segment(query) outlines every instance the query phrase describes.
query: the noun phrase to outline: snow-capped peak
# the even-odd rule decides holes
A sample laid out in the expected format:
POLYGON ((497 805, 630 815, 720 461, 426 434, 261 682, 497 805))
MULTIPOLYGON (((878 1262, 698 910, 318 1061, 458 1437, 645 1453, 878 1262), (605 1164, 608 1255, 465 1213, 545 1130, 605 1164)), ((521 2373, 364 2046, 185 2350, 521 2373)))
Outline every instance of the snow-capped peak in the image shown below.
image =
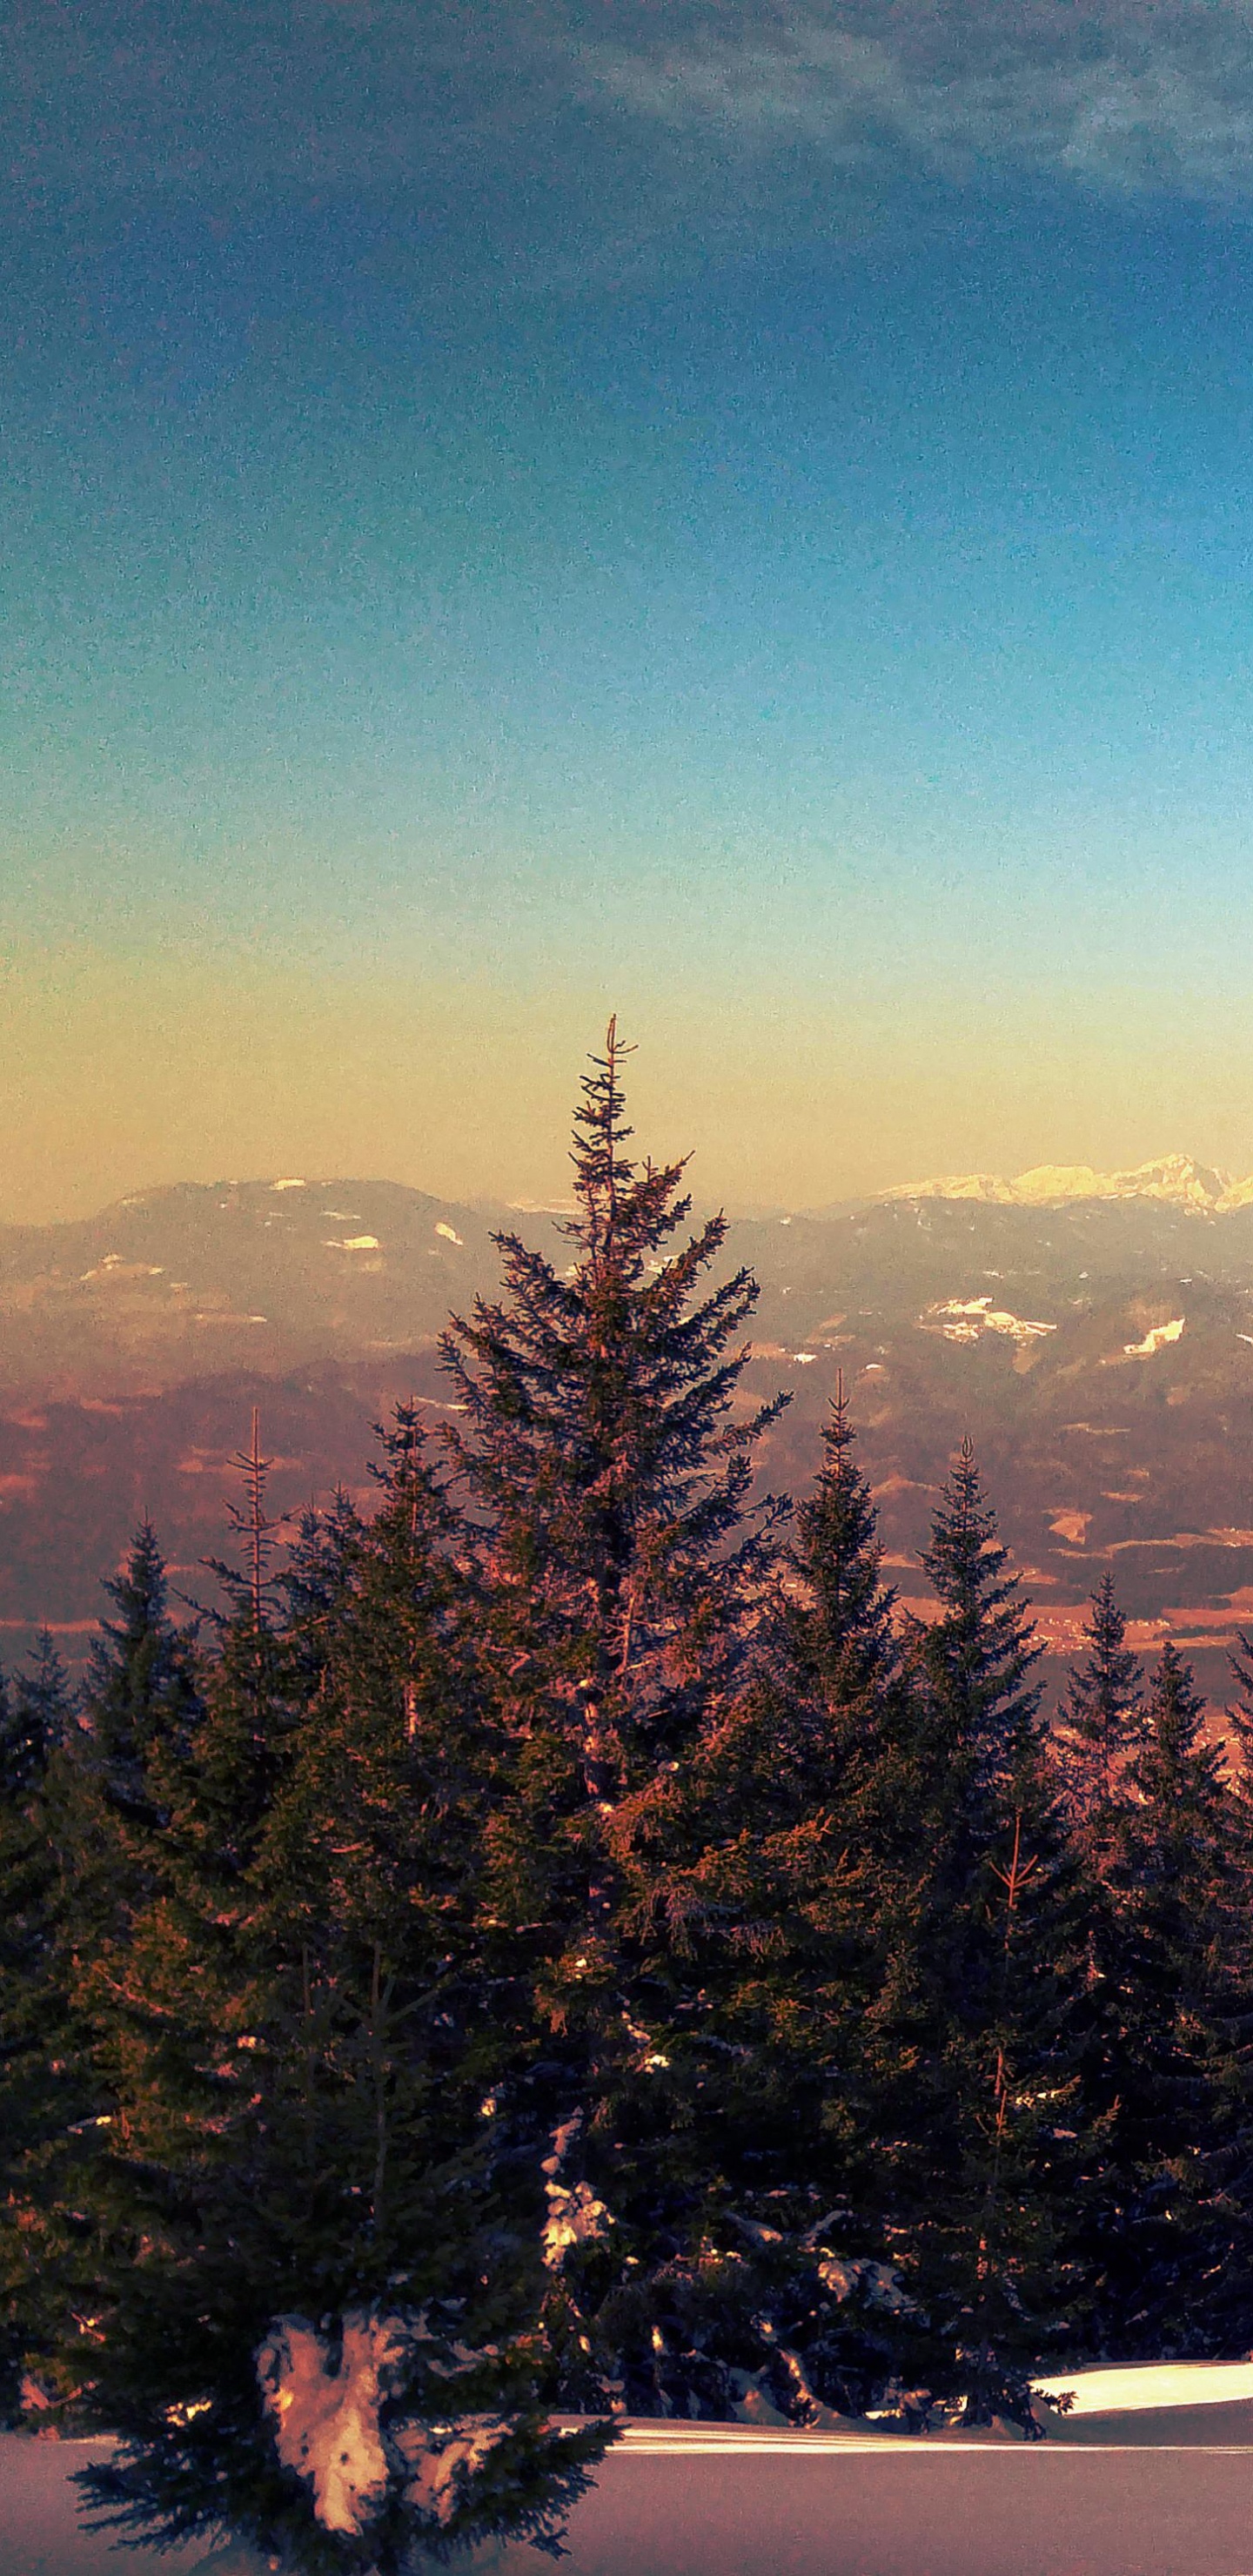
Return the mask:
POLYGON ((1080 1200, 1151 1199, 1204 1215, 1221 1212, 1253 1202, 1253 1177, 1240 1181, 1185 1154, 1172 1153, 1121 1172, 1104 1173, 1088 1165, 1040 1165, 1009 1179, 986 1173, 942 1177, 894 1187, 880 1194, 884 1200, 932 1198, 1039 1207, 1080 1200))

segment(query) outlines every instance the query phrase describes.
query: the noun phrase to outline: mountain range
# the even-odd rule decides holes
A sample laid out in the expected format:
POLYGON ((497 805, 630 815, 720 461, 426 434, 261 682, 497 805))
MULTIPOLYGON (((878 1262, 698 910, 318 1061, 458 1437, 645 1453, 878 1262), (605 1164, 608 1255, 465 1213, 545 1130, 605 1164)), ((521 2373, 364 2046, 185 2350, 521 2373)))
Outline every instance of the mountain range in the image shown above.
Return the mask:
MULTIPOLYGON (((816 1216, 799 1211, 731 1220, 722 1265, 748 1264, 761 1282, 745 1402, 784 1385, 794 1401, 770 1435, 763 1471, 774 1485, 800 1492, 814 1472, 820 1424, 840 1372, 849 1390, 893 1580, 907 1601, 926 1602, 918 1556, 952 1448, 970 1430, 1001 1520, 1055 1648, 1067 1648, 1098 1576, 1110 1564, 1142 1644, 1174 1632, 1220 1689, 1223 1645, 1253 1609, 1253 1193, 1181 1155, 1121 1175, 1040 1170, 1009 1181, 938 1179, 816 1216)), ((499 1277, 494 1233, 514 1227, 565 1266, 560 1210, 461 1205, 380 1180, 280 1178, 146 1190, 73 1225, 0 1228, 0 1657, 7 1661, 37 1619, 48 1617, 73 1655, 99 1612, 99 1576, 113 1567, 140 1512, 150 1511, 184 1590, 205 1597, 201 1558, 222 1552, 224 1515, 254 1402, 259 1406, 276 1508, 294 1510, 338 1481, 366 1495, 370 1428, 400 1395, 415 1395, 436 1428, 451 1398, 437 1356, 444 1322, 499 1277)))
POLYGON ((1253 1203, 1253 1176, 1241 1179, 1182 1154, 1171 1154, 1122 1172, 1102 1173, 1087 1165, 1067 1166, 1049 1164, 1031 1168, 1012 1179, 982 1173, 944 1177, 900 1185, 883 1194, 889 1198, 938 1198, 1041 1207, 1081 1200, 1149 1199, 1205 1214, 1227 1213, 1253 1203))

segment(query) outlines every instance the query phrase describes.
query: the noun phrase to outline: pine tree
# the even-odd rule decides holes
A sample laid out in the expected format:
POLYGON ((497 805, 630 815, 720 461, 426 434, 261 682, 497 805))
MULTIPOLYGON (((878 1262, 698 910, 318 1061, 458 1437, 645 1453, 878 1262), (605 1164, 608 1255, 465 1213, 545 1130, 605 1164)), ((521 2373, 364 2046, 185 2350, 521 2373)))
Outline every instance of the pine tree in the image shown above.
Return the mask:
POLYGON ((1106 1869, 1117 1834, 1128 1760, 1145 1734, 1144 1700, 1140 1660, 1126 1645, 1126 1620, 1118 1605, 1112 1577, 1107 1571, 1091 1601, 1091 1614, 1084 1630, 1087 1651, 1082 1664, 1072 1667, 1060 1714, 1058 1748, 1073 1830, 1099 1876, 1106 1869))
POLYGON ((1230 1831, 1233 1860, 1243 1894, 1247 1897, 1250 1928, 1249 1981, 1253 1988, 1253 1640, 1245 1630, 1238 1630, 1236 1646, 1227 1659, 1236 1694, 1226 1708, 1229 1767, 1230 1831))
POLYGON ((982 1842, 987 1815, 1003 1821, 1022 1767, 1035 1765, 1042 1743, 1039 1682, 1033 1678, 1042 1650, 1033 1637, 1018 1577, 1009 1570, 1009 1553, 997 1536, 995 1515, 984 1499, 972 1443, 966 1438, 947 1484, 922 1564, 939 1602, 941 1615, 921 1641, 921 1661, 929 1683, 937 1748, 948 1758, 950 1783, 960 1794, 954 1812, 968 1816, 982 1842))
POLYGON ((1102 2272, 1096 2318, 1107 2351, 1212 2349, 1217 2315, 1230 2310, 1231 2270, 1248 2268, 1247 2193, 1225 2189, 1241 2124, 1232 2086, 1239 2046, 1240 1999, 1231 1951, 1232 1815, 1219 1752, 1204 1736, 1205 1709, 1189 1666, 1168 1641, 1153 1675, 1142 1738, 1126 1768, 1127 1797, 1108 1877, 1114 1908, 1113 1954, 1100 2097, 1104 2153, 1096 2214, 1102 2272))
POLYGON ((797 1538, 790 1559, 801 1589, 793 1620, 794 1651, 801 1667, 811 1675, 829 1706, 852 1710, 882 1702, 900 1674, 901 1650, 895 1619, 896 1593, 882 1582, 882 1553, 870 1490, 854 1459, 856 1437, 841 1374, 829 1418, 822 1426, 823 1458, 815 1492, 796 1509, 797 1538))
POLYGON ((53 2377, 46 2367, 81 2270, 81 2226, 68 2214, 57 2184, 67 2138, 90 2107, 90 2087, 75 2053, 77 1999, 63 1960, 67 1894, 73 1865, 66 1850, 64 1782, 75 1718, 74 1694, 51 1634, 44 1628, 12 1688, 0 1678, 0 2416, 53 2404, 53 2377))
POLYGON ((1072 2205, 1081 2159, 1077 2010, 1082 1990, 1082 1890, 1069 1854, 1040 1711, 1039 1650, 967 1440, 948 1480, 923 1562, 937 1596, 939 1617, 913 1630, 912 1735, 896 1754, 896 1787, 906 1825, 884 1901, 884 1958, 880 1986, 866 2017, 867 2091, 879 2143, 879 2190, 905 2284, 916 2303, 911 2363, 937 2397, 965 2396, 965 2420, 979 2424, 1000 2410, 1033 2431, 1026 2384, 1072 2291, 1072 2205))
POLYGON ((855 2415, 878 2401, 898 2370, 912 2330, 884 2231, 865 2033, 884 1973, 884 1932, 912 1825, 901 1805, 910 1697, 869 1487, 855 1462, 855 1437, 842 1382, 838 1380, 816 1486, 798 1508, 784 1585, 763 1621, 750 1673, 694 1759, 687 1824, 694 1880, 707 1914, 692 1927, 710 2034, 726 2053, 692 2124, 710 2176, 720 2176, 719 2192, 707 2191, 708 2220, 722 2246, 751 2244, 760 2272, 756 2339, 740 2322, 737 2381, 801 2423, 822 2422, 824 2407, 855 2415))
POLYGON ((23 2219, 27 2208, 26 2161, 49 2127, 51 2088, 35 1996, 44 1976, 57 1868, 42 1808, 49 1749, 38 1709, 15 1697, 0 1677, 0 2421, 13 2421, 19 2410, 23 2371, 36 2330, 38 2304, 23 2219))
POLYGON ((288 1656, 298 1672, 298 1687, 303 1698, 311 1703, 325 1670, 332 1617, 342 1595, 352 1554, 362 1532, 362 1519, 349 1492, 336 1487, 327 1506, 310 1505, 301 1516, 277 1579, 280 1615, 288 1656))
POLYGON ((114 1939, 125 1939, 130 1919, 153 1885, 153 1839, 163 1831, 164 1815, 153 1791, 161 1748, 177 1758, 187 1752, 202 1717, 193 1637, 176 1626, 169 1613, 164 1562, 153 1526, 145 1519, 136 1533, 123 1570, 103 1585, 118 1616, 102 1621, 91 1651, 81 1697, 81 1720, 62 1786, 65 1836, 75 1880, 72 1920, 74 1975, 85 1969, 89 1955, 114 1939))
POLYGON ((386 1441, 383 1504, 372 1524, 336 1522, 332 1581, 318 1583, 316 1654, 310 1657, 308 1532, 298 1560, 293 1633, 275 1627, 260 1442, 248 1453, 243 1574, 221 1569, 236 1603, 205 1681, 205 1714, 189 1746, 161 1754, 163 1883, 118 1963, 103 2041, 112 2050, 117 2113, 94 2164, 96 2201, 112 2210, 118 2251, 106 2282, 94 2399, 125 2445, 87 2484, 124 2528, 173 2539, 221 2522, 308 2571, 396 2569, 498 2529, 545 2536, 604 2441, 597 2427, 571 2438, 546 2426, 538 2176, 534 2222, 524 2245, 502 2226, 483 2093, 492 2058, 467 1955, 468 1894, 485 1784, 467 1720, 451 1513, 425 1464, 411 1409, 386 1441), (338 2386, 357 2419, 342 2432, 349 2468, 303 2407, 338 2386))
POLYGON ((543 2167, 551 2209, 549 2331, 567 2335, 566 2403, 598 2408, 620 2387, 631 2405, 669 2406, 666 2371, 699 2406, 718 2372, 696 2352, 695 2323, 714 2272, 731 2275, 730 2250, 700 2268, 719 2185, 705 2173, 693 2123, 702 2097, 712 2105, 726 2074, 695 1933, 720 1918, 733 1939, 741 1892, 713 1885, 694 1863, 692 1807, 708 1808, 694 1772, 745 1679, 773 1565, 778 1505, 752 1506, 753 1450, 778 1406, 746 1411, 736 1400, 748 1353, 738 1341, 758 1293, 747 1272, 705 1289, 727 1229, 715 1216, 677 1250, 670 1243, 690 1213, 680 1166, 635 1165, 628 1157, 619 1040, 611 1022, 605 1053, 585 1080, 572 1153, 576 1211, 564 1229, 574 1257, 565 1273, 513 1234, 499 1237, 508 1294, 454 1323, 443 1350, 463 1413, 448 1446, 480 1527, 480 1657, 503 1754, 487 1837, 486 1904, 497 1925, 501 1991, 513 1979, 520 2041, 532 2033, 499 2115, 523 2173, 543 2167))
POLYGON ((70 1744, 78 1713, 78 1699, 50 1629, 45 1625, 40 1629, 14 1684, 15 1718, 31 1742, 39 1744, 47 1761, 70 1744))
MULTIPOLYGON (((117 1904, 103 1931, 92 1908, 85 1985, 99 2122, 82 2137, 74 2188, 101 2252, 91 2374, 97 2408, 120 2429, 133 2432, 153 2375, 170 2360, 170 2333, 160 2325, 160 2289, 194 2233, 200 2176, 230 2165, 238 2116, 239 2070, 230 2054, 239 2030, 248 2031, 253 1982, 250 1872, 271 1810, 293 1722, 282 1643, 272 1624, 268 1559, 275 1531, 264 1506, 266 1470, 254 1415, 252 1445, 239 1456, 246 1502, 230 1516, 245 1542, 243 1567, 212 1561, 230 1606, 216 1617, 217 1647, 195 1672, 195 1708, 188 1705, 186 1664, 163 1631, 147 1546, 119 1640, 103 1647, 96 1667, 106 1711, 92 1817, 102 1854, 111 1834, 123 1843, 117 1904), (165 1695, 170 1724, 132 1722, 142 1677, 168 1659, 173 1687, 165 1695), (128 1768, 110 1764, 120 1739, 128 1768)), ((188 2351, 203 2349, 205 2337, 184 2325, 188 2351)), ((78 2358, 71 2345, 61 2361, 67 2376, 78 2358)))

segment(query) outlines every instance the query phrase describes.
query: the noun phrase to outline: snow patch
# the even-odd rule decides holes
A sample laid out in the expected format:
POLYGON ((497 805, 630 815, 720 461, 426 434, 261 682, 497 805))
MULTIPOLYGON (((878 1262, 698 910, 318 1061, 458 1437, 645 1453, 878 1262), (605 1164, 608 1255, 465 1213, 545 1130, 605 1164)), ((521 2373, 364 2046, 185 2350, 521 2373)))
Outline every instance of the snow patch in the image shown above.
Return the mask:
POLYGON ((308 1185, 303 1178, 288 1177, 275 1180, 270 1186, 273 1193, 280 1193, 296 1189, 303 1189, 308 1185))
POLYGON ((990 1333, 1025 1344, 1053 1333, 1058 1328, 1049 1322, 1019 1318, 1010 1311, 994 1308, 990 1295, 970 1300, 951 1299, 928 1307, 919 1319, 920 1329, 940 1332, 952 1342, 974 1343, 990 1333))
POLYGON ((463 1246, 463 1239, 450 1224, 443 1221, 437 1221, 434 1231, 436 1235, 459 1247, 463 1246))
POLYGON ((381 2403, 395 2391, 397 2374, 410 2349, 410 2335, 403 2319, 355 2309, 344 2316, 342 2342, 334 2362, 330 2342, 299 2316, 279 2317, 257 2353, 256 2371, 279 2460, 311 2488, 316 2519, 327 2529, 358 2537, 385 2502, 390 2470, 379 2424, 381 2403))
POLYGON ((1185 1328, 1185 1318, 1179 1317, 1149 1330, 1140 1342, 1123 1345, 1125 1356, 1152 1356, 1165 1347, 1175 1343, 1181 1338, 1185 1328))
POLYGON ((1044 2395, 1073 2394, 1073 2406, 1067 2411, 1075 2416, 1214 2404, 1253 2399, 1253 2360, 1224 2363, 1192 2362, 1102 2366, 1032 2383, 1044 2395))
POLYGON ((342 1249, 347 1252, 366 1251, 374 1251, 380 1249, 380 1240, 371 1234, 365 1234, 349 1238, 324 1239, 324 1248, 342 1249))

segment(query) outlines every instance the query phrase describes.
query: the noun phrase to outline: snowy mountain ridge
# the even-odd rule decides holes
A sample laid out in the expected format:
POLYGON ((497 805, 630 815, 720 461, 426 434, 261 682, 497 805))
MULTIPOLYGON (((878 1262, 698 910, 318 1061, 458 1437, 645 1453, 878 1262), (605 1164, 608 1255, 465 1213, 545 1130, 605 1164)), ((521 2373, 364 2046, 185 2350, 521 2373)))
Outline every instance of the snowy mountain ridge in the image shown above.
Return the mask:
POLYGON ((1172 1153, 1123 1172, 1103 1173, 1088 1165, 1040 1165, 1011 1178, 985 1173, 949 1175, 898 1185, 878 1194, 883 1201, 924 1199, 973 1200, 989 1204, 1040 1207, 1086 1200, 1154 1200, 1202 1215, 1222 1214, 1253 1203, 1253 1177, 1239 1178, 1184 1154, 1172 1153))

